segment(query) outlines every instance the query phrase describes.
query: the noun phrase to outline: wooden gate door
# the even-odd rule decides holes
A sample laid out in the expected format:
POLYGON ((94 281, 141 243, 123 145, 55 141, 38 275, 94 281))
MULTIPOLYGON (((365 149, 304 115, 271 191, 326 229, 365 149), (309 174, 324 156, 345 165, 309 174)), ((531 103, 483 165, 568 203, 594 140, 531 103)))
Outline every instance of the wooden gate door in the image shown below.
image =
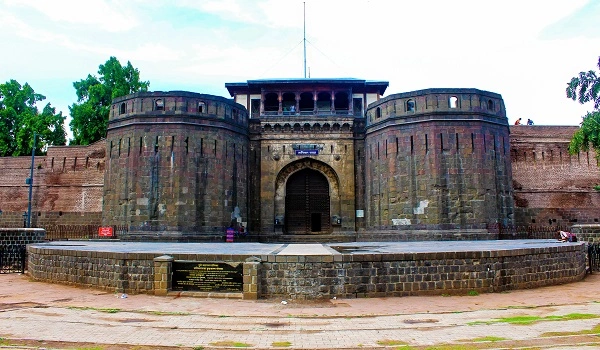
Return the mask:
POLYGON ((309 169, 305 169, 297 172, 288 179, 286 186, 286 193, 285 204, 286 208, 285 221, 286 233, 291 234, 310 234, 327 233, 331 232, 330 209, 329 184, 325 176, 317 171, 309 169))

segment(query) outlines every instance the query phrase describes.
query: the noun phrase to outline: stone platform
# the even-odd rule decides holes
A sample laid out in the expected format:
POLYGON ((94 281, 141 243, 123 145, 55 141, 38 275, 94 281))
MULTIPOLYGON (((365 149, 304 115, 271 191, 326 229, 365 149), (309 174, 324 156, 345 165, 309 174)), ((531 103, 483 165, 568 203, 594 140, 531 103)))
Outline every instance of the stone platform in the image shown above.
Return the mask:
POLYGON ((32 244, 28 246, 28 273, 35 280, 103 289, 117 292, 165 295, 172 292, 172 262, 189 262, 243 264, 243 291, 238 293, 210 293, 201 295, 213 297, 312 299, 398 296, 417 295, 465 295, 469 293, 486 293, 554 285, 581 280, 586 274, 586 243, 568 243, 551 240, 489 240, 485 241, 371 242, 336 243, 324 244, 206 243, 165 243, 102 241, 75 241, 32 244))

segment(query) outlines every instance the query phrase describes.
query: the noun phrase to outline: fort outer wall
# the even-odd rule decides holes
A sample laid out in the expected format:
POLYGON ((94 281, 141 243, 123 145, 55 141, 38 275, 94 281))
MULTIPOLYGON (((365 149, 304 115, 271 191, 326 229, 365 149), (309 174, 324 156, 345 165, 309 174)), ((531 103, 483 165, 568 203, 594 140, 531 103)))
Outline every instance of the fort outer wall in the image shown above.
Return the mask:
MULTIPOLYGON (((32 214, 31 223, 32 227, 46 227, 57 224, 74 225, 100 225, 102 212, 102 195, 104 184, 105 148, 105 142, 102 140, 88 146, 59 146, 49 147, 46 156, 36 156, 34 164, 32 194, 32 214)), ((0 227, 24 227, 25 214, 28 209, 28 201, 29 187, 25 180, 30 177, 31 157, 22 157, 0 157, 0 211, 0 227)))
POLYGON ((517 225, 552 225, 567 227, 579 224, 600 224, 600 193, 592 187, 600 183, 600 169, 597 156, 593 150, 572 155, 568 151, 568 146, 573 135, 580 128, 576 126, 511 126, 511 157, 517 225))
POLYGON ((365 168, 366 188, 366 237, 369 231, 382 232, 368 240, 414 240, 415 235, 423 240, 456 239, 487 239, 494 238, 486 231, 489 223, 514 224, 514 212, 510 156, 509 130, 503 100, 499 94, 473 89, 428 89, 391 95, 369 106, 367 113, 365 168))
POLYGON ((222 97, 186 92, 174 91, 170 92, 141 92, 115 99, 111 108, 106 142, 107 152, 102 223, 106 226, 124 224, 129 226, 129 232, 121 235, 121 239, 134 240, 221 240, 226 227, 235 222, 247 222, 247 201, 248 153, 249 145, 247 112, 242 106, 222 97))
POLYGON ((586 246, 583 242, 567 243, 555 241, 528 242, 520 240, 507 247, 505 243, 494 241, 490 244, 475 242, 460 242, 448 250, 448 242, 432 242, 446 247, 418 252, 398 251, 398 246, 366 248, 363 252, 351 252, 353 247, 360 251, 362 247, 325 245, 316 250, 329 252, 306 256, 301 249, 289 244, 287 254, 281 244, 250 245, 242 250, 234 249, 223 255, 223 246, 215 248, 194 244, 170 245, 131 242, 129 248, 136 252, 132 254, 113 244, 107 245, 103 242, 82 242, 78 245, 50 244, 33 244, 28 246, 28 272, 33 280, 96 288, 117 292, 167 295, 172 285, 171 274, 173 261, 243 263, 243 292, 236 296, 229 293, 210 293, 210 297, 318 299, 423 295, 465 295, 471 292, 485 293, 534 288, 578 281, 586 277, 586 246), (169 248, 177 251, 169 254, 169 248))

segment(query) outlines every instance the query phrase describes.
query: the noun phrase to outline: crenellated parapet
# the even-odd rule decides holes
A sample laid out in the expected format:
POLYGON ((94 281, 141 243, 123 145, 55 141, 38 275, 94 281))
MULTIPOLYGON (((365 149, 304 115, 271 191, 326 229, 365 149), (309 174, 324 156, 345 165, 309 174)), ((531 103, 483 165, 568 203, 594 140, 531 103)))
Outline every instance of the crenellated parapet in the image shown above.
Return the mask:
POLYGON ((201 125, 208 123, 212 120, 221 120, 233 125, 247 128, 248 122, 248 114, 244 107, 230 99, 212 95, 181 91, 159 92, 140 92, 117 98, 112 103, 109 116, 109 129, 125 125, 133 119, 140 123, 149 122, 177 122, 201 125), (168 117, 168 120, 160 120, 164 117, 168 117))
POLYGON ((505 108, 501 95, 486 91, 475 89, 460 89, 433 88, 390 95, 368 106, 367 113, 366 111, 368 127, 391 122, 404 124, 445 119, 484 120, 491 123, 507 124, 505 108))

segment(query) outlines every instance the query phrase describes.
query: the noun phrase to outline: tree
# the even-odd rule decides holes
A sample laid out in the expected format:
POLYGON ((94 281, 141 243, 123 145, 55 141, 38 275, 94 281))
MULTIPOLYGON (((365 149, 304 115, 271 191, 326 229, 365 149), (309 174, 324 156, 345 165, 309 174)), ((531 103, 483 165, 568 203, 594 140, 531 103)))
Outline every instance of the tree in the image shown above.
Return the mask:
POLYGON ((87 78, 73 83, 78 98, 78 102, 69 107, 72 119, 70 125, 74 137, 70 143, 77 145, 88 145, 106 136, 110 106, 114 98, 140 91, 147 91, 150 81, 140 81, 140 72, 128 61, 126 66, 122 66, 116 57, 111 57, 106 63, 100 65, 98 71, 99 77, 88 75, 87 78))
MULTIPOLYGON (((600 107, 600 80, 594 71, 591 70, 587 72, 580 72, 578 76, 572 78, 567 87, 566 91, 567 97, 575 101, 577 100, 582 104, 590 101, 594 101, 594 107, 597 111, 600 107)), ((600 56, 597 65, 600 70, 600 56)))
POLYGON ((64 126, 65 118, 60 111, 57 115, 55 109, 49 102, 39 113, 36 103, 45 100, 45 96, 36 93, 28 83, 22 86, 15 80, 11 80, 0 85, 0 156, 19 156, 30 155, 33 144, 34 131, 38 135, 35 152, 38 156, 44 154, 48 145, 66 145, 66 136, 64 126))
MULTIPOLYGON (((572 78, 567 87, 566 91, 567 97, 582 104, 593 101, 595 111, 589 112, 583 117, 580 129, 576 131, 569 145, 569 151, 572 155, 581 151, 588 151, 590 146, 596 151, 596 155, 600 158, 600 79, 593 70, 586 72, 580 72, 578 76, 572 78)), ((598 62, 598 67, 600 70, 600 56, 598 62)))

